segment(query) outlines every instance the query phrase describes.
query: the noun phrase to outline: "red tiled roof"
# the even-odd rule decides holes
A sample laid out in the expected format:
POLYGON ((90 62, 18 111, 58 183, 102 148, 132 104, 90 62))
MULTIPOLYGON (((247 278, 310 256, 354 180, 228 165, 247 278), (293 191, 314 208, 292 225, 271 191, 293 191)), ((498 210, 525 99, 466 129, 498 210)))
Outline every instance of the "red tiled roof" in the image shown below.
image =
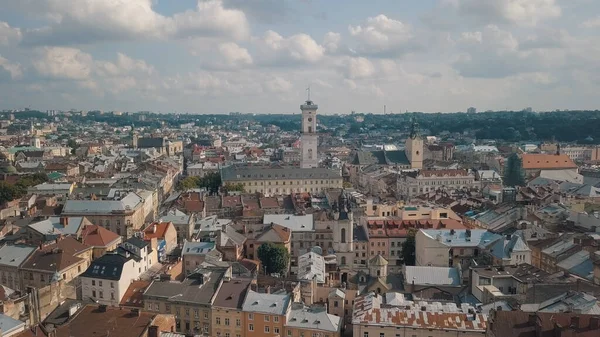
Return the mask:
POLYGON ((565 154, 554 155, 550 154, 523 154, 521 158, 522 158, 522 165, 524 169, 568 169, 577 168, 578 166, 565 154))
POLYGON ((170 226, 174 225, 170 222, 154 222, 144 229, 144 240, 149 240, 153 238, 164 238, 170 226))
POLYGON ((120 302, 120 306, 127 307, 142 308, 144 307, 143 300, 143 294, 147 288, 151 283, 150 281, 136 280, 131 283, 127 289, 120 302))
POLYGON ((93 305, 89 305, 84 308, 68 323, 57 328, 56 333, 56 337, 84 336, 99 336, 122 337, 141 336, 152 323, 155 315, 147 312, 140 312, 139 315, 126 310, 121 310, 118 308, 113 308, 109 307, 104 311, 93 305))
POLYGON ((101 247, 105 247, 121 237, 119 235, 100 226, 96 225, 88 225, 83 228, 81 236, 83 243, 90 246, 101 247))

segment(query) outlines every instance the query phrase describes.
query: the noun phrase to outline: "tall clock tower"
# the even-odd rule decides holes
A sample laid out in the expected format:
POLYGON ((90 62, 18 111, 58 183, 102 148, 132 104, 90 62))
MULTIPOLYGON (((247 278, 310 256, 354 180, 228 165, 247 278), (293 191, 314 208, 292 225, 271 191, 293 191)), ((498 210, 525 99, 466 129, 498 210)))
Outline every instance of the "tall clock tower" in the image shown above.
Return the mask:
POLYGON ((301 145, 301 162, 300 164, 301 168, 314 168, 318 167, 318 156, 317 152, 318 140, 318 136, 316 132, 316 117, 318 106, 309 99, 305 103, 300 106, 302 113, 301 145))

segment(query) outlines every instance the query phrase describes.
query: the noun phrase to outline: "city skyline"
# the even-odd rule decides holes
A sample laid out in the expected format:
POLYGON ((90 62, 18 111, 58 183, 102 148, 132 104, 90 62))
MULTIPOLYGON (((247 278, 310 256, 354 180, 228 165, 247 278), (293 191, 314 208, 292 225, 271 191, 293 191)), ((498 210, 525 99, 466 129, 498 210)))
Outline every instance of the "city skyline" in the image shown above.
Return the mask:
POLYGON ((297 113, 297 104, 306 99, 306 86, 312 87, 312 96, 323 114, 346 113, 353 111, 381 113, 385 104, 388 112, 414 111, 437 112, 465 111, 469 107, 485 110, 520 110, 531 105, 535 110, 576 109, 596 109, 600 100, 595 95, 599 88, 600 63, 597 59, 600 21, 600 4, 587 0, 496 0, 483 3, 473 0, 431 0, 415 2, 379 1, 341 6, 339 2, 319 0, 293 1, 262 0, 252 2, 236 0, 164 1, 141 0, 81 1, 73 3, 45 0, 3 1, 0 17, 0 107, 4 109, 31 107, 41 109, 100 109, 104 110, 206 113, 297 113))

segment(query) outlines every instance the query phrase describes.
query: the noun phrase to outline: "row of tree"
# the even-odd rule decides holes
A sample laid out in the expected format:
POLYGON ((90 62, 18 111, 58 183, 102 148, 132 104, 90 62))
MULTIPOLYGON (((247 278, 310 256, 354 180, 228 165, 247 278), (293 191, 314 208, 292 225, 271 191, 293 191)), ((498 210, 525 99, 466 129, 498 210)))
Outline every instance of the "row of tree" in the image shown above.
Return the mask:
POLYGON ((36 174, 24 176, 18 179, 18 181, 14 184, 9 183, 4 181, 0 182, 0 205, 4 204, 11 201, 18 199, 26 195, 28 188, 48 181, 47 175, 42 173, 36 173, 36 174))

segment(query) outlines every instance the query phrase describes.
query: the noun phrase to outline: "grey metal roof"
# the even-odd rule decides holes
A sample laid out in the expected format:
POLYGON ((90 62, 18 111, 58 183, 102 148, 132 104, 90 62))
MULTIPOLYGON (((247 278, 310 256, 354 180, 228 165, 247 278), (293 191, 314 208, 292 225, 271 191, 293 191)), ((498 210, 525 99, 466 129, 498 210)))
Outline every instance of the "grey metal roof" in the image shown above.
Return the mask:
POLYGON ((15 333, 21 328, 25 326, 25 323, 19 320, 17 320, 3 314, 0 314, 0 331, 2 332, 3 336, 8 336, 13 335, 13 331, 15 333))
POLYGON ((37 247, 28 246, 22 245, 5 245, 0 248, 0 265, 3 265, 13 267, 18 267, 35 251, 37 247))
POLYGON ((310 168, 288 167, 254 166, 240 166, 232 165, 221 169, 221 176, 224 181, 262 180, 295 179, 341 179, 341 172, 338 170, 332 170, 325 168, 310 168))
POLYGON ((405 273, 406 283, 409 284, 414 281, 414 285, 434 285, 457 286, 461 285, 461 282, 457 268, 441 267, 419 266, 406 266, 405 273))
POLYGON ((497 240, 503 239, 504 236, 490 232, 484 229, 473 229, 469 230, 471 234, 467 237, 467 230, 458 229, 454 230, 448 229, 441 230, 427 229, 421 229, 420 231, 431 239, 436 240, 445 245, 451 247, 477 247, 484 248, 489 246, 497 240))
POLYGON ((313 280, 315 277, 317 283, 325 283, 325 264, 323 256, 320 255, 314 252, 309 252, 302 255, 298 259, 298 280, 313 280))
POLYGON ((124 265, 133 258, 129 257, 129 258, 117 253, 108 253, 92 261, 88 268, 80 277, 84 277, 97 279, 120 280, 124 265))
POLYGON ((314 226, 313 215, 311 214, 302 215, 280 214, 265 214, 263 220, 263 224, 278 224, 285 227, 290 229, 294 232, 309 231, 314 231, 314 226))
POLYGON ((315 307, 311 308, 305 307, 297 307, 294 305, 286 320, 286 326, 297 327, 295 328, 334 332, 339 332, 341 327, 340 322, 340 317, 334 315, 328 314, 324 308, 319 308, 315 307))
POLYGON ((212 268, 199 270, 197 274, 191 275, 182 282, 172 281, 153 281, 144 294, 144 298, 158 298, 170 302, 174 302, 200 304, 211 304, 216 293, 219 283, 227 268, 212 268))
POLYGON ((130 193, 120 200, 67 200, 63 209, 63 214, 103 214, 110 213, 114 211, 124 211, 135 210, 138 206, 142 205, 143 199, 135 193, 130 193))
POLYGON ((183 247, 182 251, 182 255, 203 255, 207 254, 215 249, 215 243, 211 242, 201 242, 185 241, 183 247))
POLYGON ((191 215, 188 215, 178 210, 173 210, 175 211, 169 211, 167 214, 160 217, 160 221, 167 222, 171 222, 176 225, 186 225, 190 223, 190 221, 191 215))
POLYGON ((283 315, 285 314, 290 303, 291 298, 290 294, 272 294, 260 293, 250 290, 247 295, 241 310, 248 312, 254 312, 271 314, 278 315, 283 315))
POLYGON ((61 222, 61 217, 49 217, 48 219, 33 223, 27 226, 43 235, 52 235, 57 234, 72 235, 78 233, 82 225, 84 217, 68 217, 68 222, 66 227, 61 222))

